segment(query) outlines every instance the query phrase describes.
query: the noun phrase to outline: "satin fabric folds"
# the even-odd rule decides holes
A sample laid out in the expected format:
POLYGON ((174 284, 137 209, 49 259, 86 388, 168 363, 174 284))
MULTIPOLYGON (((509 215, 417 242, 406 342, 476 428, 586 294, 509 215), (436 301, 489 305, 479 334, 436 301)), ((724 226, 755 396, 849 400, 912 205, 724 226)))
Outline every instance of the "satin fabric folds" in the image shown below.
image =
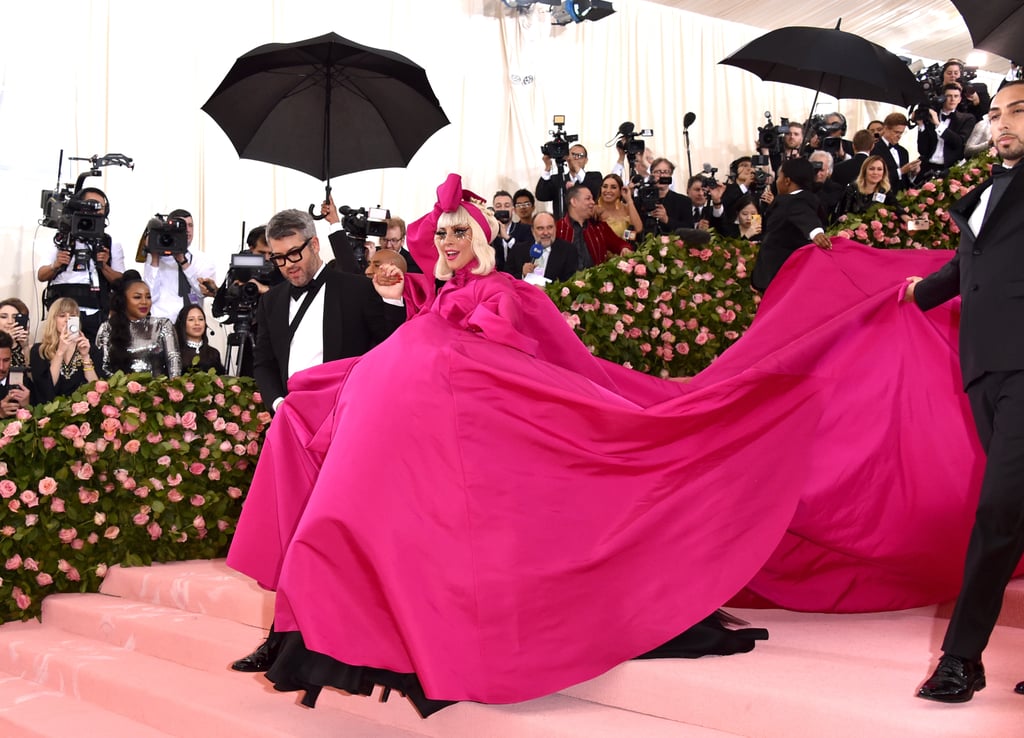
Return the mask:
POLYGON ((591 678, 676 636, 731 599, 800 609, 871 610, 934 602, 954 595, 969 527, 980 457, 956 379, 955 310, 943 307, 927 315, 896 299, 905 274, 926 274, 949 257, 949 253, 877 251, 839 240, 832 252, 808 247, 792 256, 771 286, 754 325, 735 346, 689 384, 659 380, 592 357, 542 291, 501 274, 477 277, 461 273, 387 341, 360 358, 333 362, 296 375, 272 424, 227 562, 276 592, 276 630, 301 632, 307 648, 343 662, 417 675, 428 698, 503 703, 533 698, 591 678))

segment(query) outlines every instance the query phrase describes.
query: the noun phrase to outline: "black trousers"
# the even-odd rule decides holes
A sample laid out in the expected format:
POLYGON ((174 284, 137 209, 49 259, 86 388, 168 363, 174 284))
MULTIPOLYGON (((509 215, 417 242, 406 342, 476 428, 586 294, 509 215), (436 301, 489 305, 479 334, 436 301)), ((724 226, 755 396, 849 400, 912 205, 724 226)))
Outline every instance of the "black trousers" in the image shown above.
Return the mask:
POLYGON ((945 653, 971 659, 979 659, 995 626, 1002 604, 1004 591, 1024 552, 1024 371, 988 373, 970 385, 967 391, 980 440, 987 456, 978 506, 965 560, 964 579, 942 647, 945 653))

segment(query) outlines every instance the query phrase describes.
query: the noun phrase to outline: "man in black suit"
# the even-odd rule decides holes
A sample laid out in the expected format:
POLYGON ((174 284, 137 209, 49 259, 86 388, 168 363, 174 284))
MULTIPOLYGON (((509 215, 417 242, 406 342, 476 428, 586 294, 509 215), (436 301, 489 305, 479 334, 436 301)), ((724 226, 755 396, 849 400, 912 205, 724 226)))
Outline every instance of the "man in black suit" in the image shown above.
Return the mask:
POLYGON ((675 164, 663 156, 654 160, 651 165, 651 173, 658 191, 658 202, 648 215, 656 221, 658 232, 664 234, 669 234, 681 228, 689 228, 693 227, 692 205, 687 197, 671 190, 675 164))
POLYGON ((532 244, 517 241, 511 253, 512 274, 525 279, 529 273, 534 275, 533 280, 539 282, 538 277, 551 281, 566 281, 577 271, 577 254, 572 244, 556 238, 556 221, 550 213, 542 212, 534 217, 532 230, 535 243, 541 247, 542 253, 538 256, 531 254, 532 244))
POLYGON ((701 230, 707 230, 713 226, 718 232, 722 230, 723 218, 725 210, 722 200, 725 194, 726 186, 723 182, 712 188, 705 188, 705 176, 699 174, 691 176, 687 183, 687 193, 685 197, 689 211, 689 216, 686 220, 683 227, 701 230))
POLYGON ((270 260, 276 265, 286 281, 270 290, 261 298, 257 313, 258 332, 255 352, 254 375, 265 404, 274 412, 287 394, 287 379, 296 372, 324 362, 360 355, 385 339, 405 318, 405 307, 383 302, 368 279, 362 276, 327 268, 320 257, 320 247, 312 217, 300 210, 285 210, 275 215, 267 224, 267 239, 271 247, 270 260))
POLYGON ((965 144, 972 131, 976 121, 973 116, 967 113, 958 112, 957 108, 961 101, 962 91, 959 83, 950 83, 943 87, 943 107, 938 111, 929 107, 922 111, 927 116, 920 125, 918 135, 918 149, 922 164, 918 181, 943 176, 951 166, 964 158, 965 144))
MULTIPOLYGON (((1024 222, 1024 173, 1024 82, 1015 82, 998 91, 990 108, 991 131, 1004 166, 993 168, 993 177, 967 194, 948 211, 961 232, 960 247, 946 266, 926 278, 908 277, 907 297, 925 311, 958 295, 962 299, 959 338, 959 353, 963 380, 981 442, 987 456, 977 511, 967 550, 963 582, 942 646, 943 654, 933 675, 919 688, 918 697, 944 702, 965 702, 986 685, 981 656, 999 616, 1004 590, 1024 551, 1024 343, 1016 332, 1024 325, 1024 253, 1020 248, 1024 222)), ((1024 694, 1024 681, 1015 690, 1024 694)))
POLYGON ((839 200, 842 198, 844 190, 843 186, 833 181, 832 174, 834 163, 834 159, 831 154, 823 150, 818 150, 811 152, 808 158, 815 170, 815 180, 812 189, 819 202, 819 215, 823 223, 830 223, 839 200))
POLYGON ((859 174, 864 162, 868 157, 876 140, 874 135, 869 131, 865 129, 855 133, 852 140, 854 151, 852 158, 837 162, 833 167, 832 181, 844 187, 855 181, 859 174))
POLYGON ((815 175, 813 167, 806 158, 784 160, 776 182, 779 194, 768 210, 765 220, 765 232, 751 277, 751 283, 758 290, 764 292, 787 258, 798 249, 811 242, 825 249, 831 248, 831 242, 824 232, 824 227, 818 213, 818 200, 811 191, 815 175))
POLYGON ((845 116, 838 112, 833 112, 823 116, 827 134, 824 138, 819 138, 819 149, 830 153, 836 162, 847 160, 854 155, 854 147, 852 141, 843 138, 847 132, 847 122, 845 116))
POLYGON ((553 166, 553 160, 547 155, 543 155, 544 169, 535 189, 535 200, 553 202, 556 219, 565 213, 566 209, 564 196, 568 189, 577 185, 584 185, 590 190, 595 201, 599 199, 601 185, 603 178, 600 173, 587 171, 588 154, 586 148, 577 142, 570 147, 567 161, 568 173, 558 172, 553 166))
POLYGON ((920 158, 910 162, 908 151, 898 143, 910 122, 903 113, 895 112, 890 114, 884 119, 882 134, 871 150, 871 154, 883 157, 887 167, 891 190, 895 193, 910 186, 910 177, 916 175, 920 168, 920 158))

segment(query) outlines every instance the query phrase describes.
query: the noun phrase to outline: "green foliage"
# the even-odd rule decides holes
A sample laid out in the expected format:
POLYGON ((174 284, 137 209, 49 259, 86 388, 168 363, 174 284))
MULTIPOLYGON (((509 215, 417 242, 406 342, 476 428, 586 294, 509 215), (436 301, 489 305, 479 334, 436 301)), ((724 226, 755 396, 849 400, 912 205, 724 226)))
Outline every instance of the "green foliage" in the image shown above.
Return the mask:
POLYGON ((0 562, 5 562, 0 585, 0 622, 39 616, 42 599, 51 592, 96 591, 108 567, 224 556, 240 512, 243 492, 248 488, 269 419, 251 379, 198 374, 172 379, 120 374, 80 388, 73 396, 35 407, 0 425, 0 562))

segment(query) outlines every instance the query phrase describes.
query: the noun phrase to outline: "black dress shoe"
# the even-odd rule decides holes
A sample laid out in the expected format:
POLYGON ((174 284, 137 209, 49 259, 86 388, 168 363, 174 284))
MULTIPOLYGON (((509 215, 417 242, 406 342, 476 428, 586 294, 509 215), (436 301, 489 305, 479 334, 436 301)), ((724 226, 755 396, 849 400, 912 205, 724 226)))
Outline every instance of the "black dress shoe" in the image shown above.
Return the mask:
POLYGON ((944 654, 940 659, 937 667, 933 674, 919 689, 917 696, 926 699, 949 703, 967 702, 972 699, 974 692, 982 690, 986 685, 983 662, 944 654))
POLYGON ((230 667, 234 670, 242 672, 266 672, 270 667, 274 660, 277 650, 278 640, 272 634, 252 653, 232 663, 230 667))
POLYGON ((1015 692, 1019 694, 1024 694, 1024 681, 1017 683, 1014 689, 1015 692))

